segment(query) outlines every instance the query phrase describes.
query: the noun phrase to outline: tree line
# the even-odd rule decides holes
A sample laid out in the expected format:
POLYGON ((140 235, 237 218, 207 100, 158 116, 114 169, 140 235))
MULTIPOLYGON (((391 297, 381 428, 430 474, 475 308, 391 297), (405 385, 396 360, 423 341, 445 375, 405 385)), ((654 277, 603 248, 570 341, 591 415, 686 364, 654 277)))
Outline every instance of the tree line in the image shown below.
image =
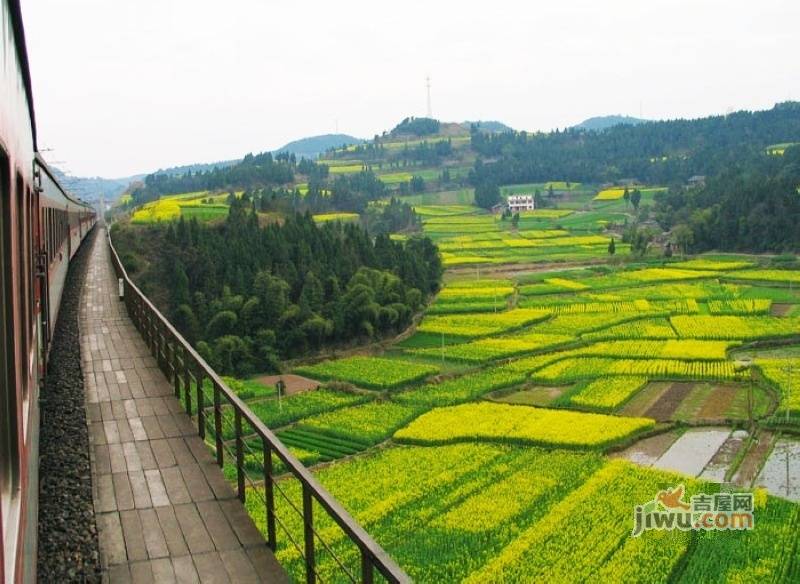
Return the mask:
POLYGON ((574 129, 544 133, 511 132, 499 133, 484 133, 473 130, 471 134, 471 146, 479 155, 469 177, 473 185, 488 184, 498 185, 548 181, 556 178, 578 182, 604 183, 626 178, 634 178, 649 184, 668 184, 685 181, 693 175, 714 175, 742 160, 763 154, 766 147, 772 144, 793 141, 800 135, 800 102, 786 102, 766 111, 752 112, 745 111, 693 120, 675 120, 643 123, 635 126, 621 125, 601 131, 574 129))
POLYGON ((712 249, 763 252, 798 251, 800 245, 800 145, 785 150, 783 156, 764 155, 741 161, 706 181, 704 186, 696 188, 674 186, 666 192, 655 195, 654 215, 663 229, 670 230, 675 244, 683 252, 698 252, 712 249))
POLYGON ((290 184, 294 179, 296 173, 307 176, 309 180, 322 181, 328 176, 329 168, 304 158, 297 162, 294 154, 283 152, 274 156, 268 152, 259 154, 247 154, 238 164, 196 172, 190 170, 183 174, 154 173, 146 176, 143 182, 131 189, 133 204, 137 206, 156 199, 164 195, 210 190, 216 190, 234 188, 249 188, 290 184))
MULTIPOLYGON (((175 223, 135 228, 115 225, 113 235, 123 261, 145 293, 152 297, 175 325, 214 368, 224 374, 246 375, 254 372, 277 369, 279 361, 328 346, 361 342, 393 334, 405 329, 429 296, 438 290, 442 269, 436 246, 427 238, 412 238, 405 242, 393 241, 385 232, 372 237, 362 225, 335 222, 316 225, 309 213, 288 215, 283 222, 260 226, 253 202, 244 197, 233 200, 226 222, 215 226, 182 219, 175 223)), ((393 212, 402 213, 395 202, 393 212)))

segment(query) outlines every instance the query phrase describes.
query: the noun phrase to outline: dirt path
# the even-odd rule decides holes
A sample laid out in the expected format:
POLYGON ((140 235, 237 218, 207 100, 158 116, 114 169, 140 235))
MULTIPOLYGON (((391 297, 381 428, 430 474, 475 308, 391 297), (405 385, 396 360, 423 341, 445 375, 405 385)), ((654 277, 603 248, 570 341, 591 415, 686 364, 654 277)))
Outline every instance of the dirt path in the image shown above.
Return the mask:
POLYGON ((749 488, 757 477, 762 467, 767 456, 771 450, 776 436, 772 432, 766 431, 762 431, 755 437, 756 443, 751 446, 731 481, 736 485, 749 488))
POLYGON ((286 384, 286 394, 291 395, 315 389, 320 386, 320 383, 314 380, 294 374, 286 374, 282 375, 267 375, 254 378, 260 383, 269 386, 275 386, 280 379, 286 384))

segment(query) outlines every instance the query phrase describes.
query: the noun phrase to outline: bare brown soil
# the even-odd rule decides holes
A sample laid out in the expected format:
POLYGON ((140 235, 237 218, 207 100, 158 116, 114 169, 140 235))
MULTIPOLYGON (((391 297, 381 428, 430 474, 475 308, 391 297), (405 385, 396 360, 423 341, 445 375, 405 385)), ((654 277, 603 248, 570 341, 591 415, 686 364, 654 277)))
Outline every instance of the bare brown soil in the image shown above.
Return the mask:
POLYGON ((776 316, 786 316, 794 305, 789 303, 773 303, 771 307, 771 315, 776 316))
POLYGON ((662 394, 660 398, 644 413, 645 417, 651 418, 661 422, 670 420, 682 402, 690 393, 694 385, 693 383, 681 382, 676 382, 671 384, 668 390, 662 394))
POLYGON ((719 419, 724 419, 726 414, 738 392, 745 390, 741 386, 731 385, 719 385, 714 387, 710 394, 702 405, 698 413, 698 418, 703 420, 710 419, 714 420, 719 419))
POLYGON ((280 379, 286 384, 286 394, 291 395, 315 389, 321 384, 314 380, 294 374, 285 374, 283 375, 269 375, 256 378, 258 382, 268 386, 274 386, 280 379))
POLYGON ((666 382, 652 382, 639 392, 624 406, 620 412, 623 415, 638 417, 643 416, 660 398, 670 387, 672 383, 666 382))
POLYGON ((775 436, 772 432, 766 431, 761 431, 756 438, 757 442, 752 445, 748 451, 733 478, 734 484, 749 488, 757 477, 759 472, 772 448, 775 436))
POLYGON ((544 406, 549 404, 562 395, 566 388, 564 387, 533 387, 510 393, 491 395, 490 399, 494 401, 513 404, 544 406))

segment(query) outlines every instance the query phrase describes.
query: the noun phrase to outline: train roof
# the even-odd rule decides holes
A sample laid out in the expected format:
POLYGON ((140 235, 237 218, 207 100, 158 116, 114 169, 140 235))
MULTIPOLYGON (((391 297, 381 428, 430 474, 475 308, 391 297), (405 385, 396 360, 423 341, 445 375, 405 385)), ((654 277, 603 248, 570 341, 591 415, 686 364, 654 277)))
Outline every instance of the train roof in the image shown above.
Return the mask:
POLYGON ((75 204, 81 206, 94 210, 94 208, 91 204, 71 195, 63 186, 56 177, 40 153, 35 153, 35 163, 44 171, 57 187, 66 199, 75 204))
POLYGON ((19 0, 1 0, 8 3, 14 39, 19 65, 20 71, 25 89, 29 112, 34 151, 37 150, 37 132, 34 109, 32 87, 28 55, 26 46, 24 29, 20 4, 19 0))

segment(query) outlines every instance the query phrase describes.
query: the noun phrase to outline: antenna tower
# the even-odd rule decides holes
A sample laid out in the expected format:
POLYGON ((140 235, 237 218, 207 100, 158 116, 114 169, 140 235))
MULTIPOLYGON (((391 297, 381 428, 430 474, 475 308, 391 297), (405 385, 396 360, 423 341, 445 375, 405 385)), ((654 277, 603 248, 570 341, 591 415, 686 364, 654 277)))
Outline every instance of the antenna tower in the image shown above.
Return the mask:
POLYGON ((432 119, 431 96, 431 83, 430 76, 426 77, 427 101, 427 117, 432 119))

